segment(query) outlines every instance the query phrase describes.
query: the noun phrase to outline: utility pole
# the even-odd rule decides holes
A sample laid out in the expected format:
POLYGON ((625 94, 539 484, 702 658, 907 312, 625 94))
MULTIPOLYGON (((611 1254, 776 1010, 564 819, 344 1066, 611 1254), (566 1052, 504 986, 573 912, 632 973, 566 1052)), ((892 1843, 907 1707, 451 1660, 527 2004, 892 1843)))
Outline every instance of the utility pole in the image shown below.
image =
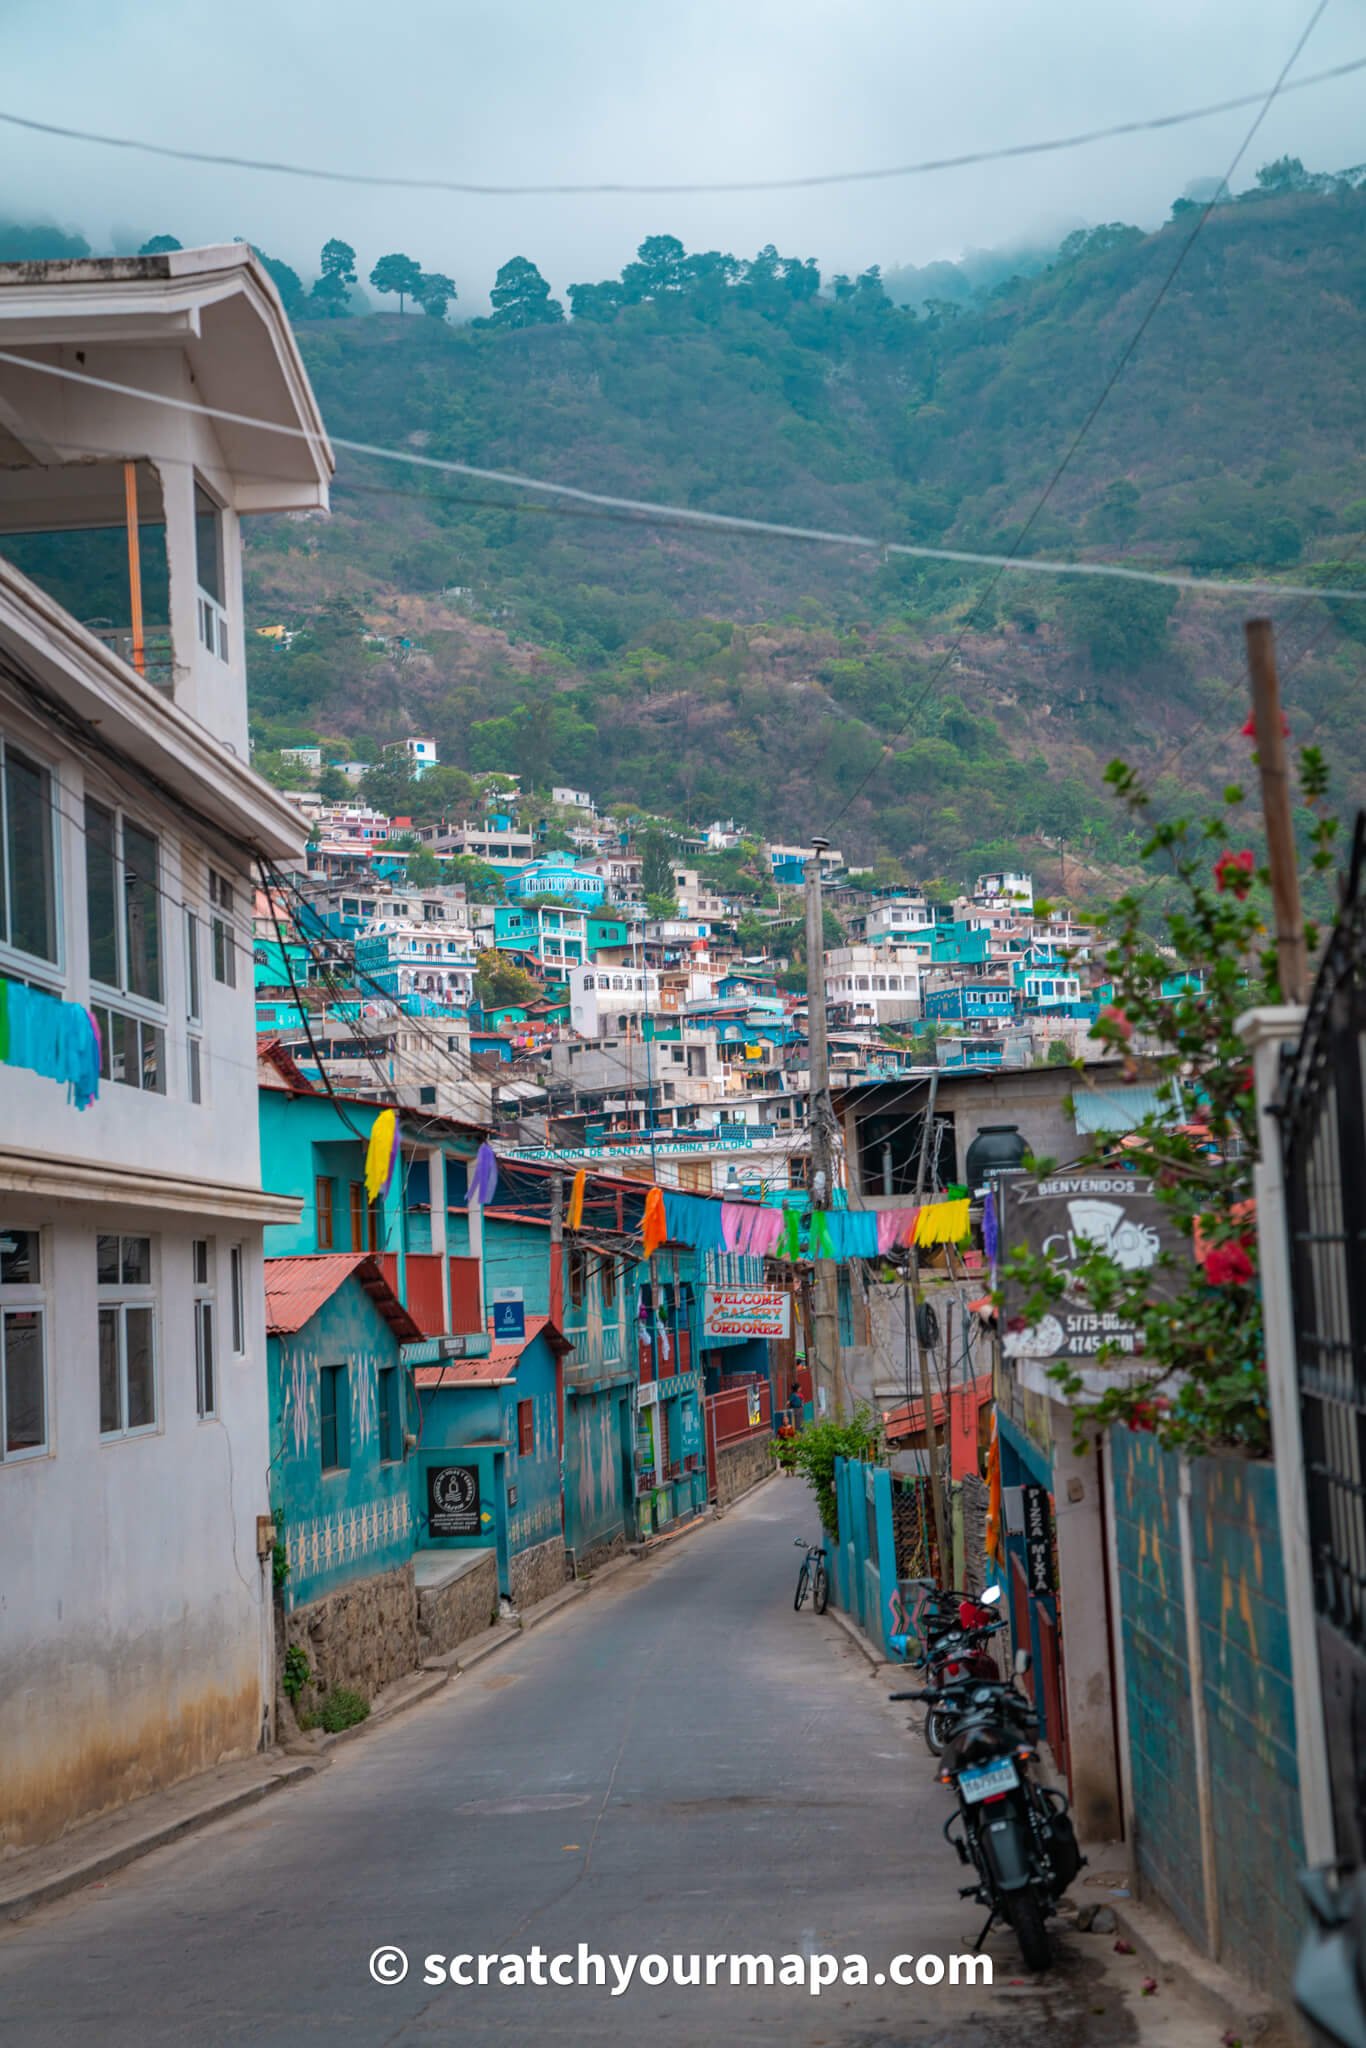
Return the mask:
POLYGON ((1309 972, 1293 829, 1289 780, 1272 622, 1265 618, 1253 618, 1245 626, 1261 794, 1276 923, 1277 965, 1282 1000, 1288 1004, 1305 1005, 1309 994, 1309 972))
MULTIPOLYGON (((830 842, 815 836, 812 856, 806 863, 805 878, 809 1089, 813 1211, 830 1209, 834 1185, 834 1115, 830 1097, 825 983, 821 856, 830 842)), ((834 1297, 834 1278, 829 1260, 814 1260, 813 1375, 819 1413, 821 1389, 835 1417, 842 1418, 843 1408, 837 1309, 834 1297)))
MULTIPOLYGON (((927 1459, 929 1468, 932 1509, 939 1551, 941 1578, 947 1584, 951 1575, 947 1517, 937 1431, 933 1415, 933 1392, 928 1347, 916 1331, 927 1459)), ((929 1080, 917 1174, 916 1207, 924 1200, 936 1106, 939 1074, 937 1065, 929 1080)), ((908 1257, 914 1278, 914 1299, 917 1312, 922 1298, 921 1294, 918 1252, 913 1247, 908 1257)), ((911 1337, 910 1317, 911 1302, 906 1303, 908 1319, 906 1338, 909 1356, 911 1337)), ((951 1407, 951 1377, 946 1395, 946 1410, 951 1407)))

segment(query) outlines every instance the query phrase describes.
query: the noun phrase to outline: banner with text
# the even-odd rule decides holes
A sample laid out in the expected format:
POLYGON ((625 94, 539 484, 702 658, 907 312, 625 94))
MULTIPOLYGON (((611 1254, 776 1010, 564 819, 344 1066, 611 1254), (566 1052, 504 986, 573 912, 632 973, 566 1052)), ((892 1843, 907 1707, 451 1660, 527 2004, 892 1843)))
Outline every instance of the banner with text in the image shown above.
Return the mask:
POLYGON ((723 1337, 785 1339, 791 1332, 791 1295, 787 1290, 708 1285, 705 1290, 702 1342, 723 1337))

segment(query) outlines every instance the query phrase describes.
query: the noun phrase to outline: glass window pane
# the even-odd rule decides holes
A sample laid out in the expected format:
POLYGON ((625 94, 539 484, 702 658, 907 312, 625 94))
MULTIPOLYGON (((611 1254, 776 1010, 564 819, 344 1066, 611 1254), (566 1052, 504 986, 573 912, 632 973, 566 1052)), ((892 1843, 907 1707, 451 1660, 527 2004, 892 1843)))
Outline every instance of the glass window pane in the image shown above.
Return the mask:
POLYGON ((7 1454, 41 1448, 45 1442, 42 1317, 36 1310, 8 1311, 4 1317, 4 1346, 5 1386, 4 1390, 5 1450, 7 1454))
POLYGON ((141 1087, 148 1092, 166 1093, 165 1033, 158 1027, 143 1022, 140 1027, 141 1052, 140 1057, 141 1087))
POLYGON ((51 962, 57 955, 52 796, 49 773, 11 748, 5 755, 6 860, 9 878, 10 942, 17 948, 51 962))
POLYGON ((0 1283, 8 1285, 37 1285, 41 1279, 40 1252, 40 1234, 35 1231, 16 1230, 0 1227, 0 1283))
POLYGON ((124 1309, 128 1400, 128 1428, 134 1429, 155 1423, 155 1377, 153 1311, 150 1306, 130 1306, 124 1309))
POLYGON ((202 1100, 201 1052, 199 1040, 191 1038, 188 1042, 188 1090, 190 1102, 198 1104, 202 1100))
POLYGON ((90 968, 92 979, 114 988, 120 985, 117 932, 117 886, 115 852, 115 823, 112 811, 88 797, 85 803, 85 830, 90 968))
POLYGON ((200 1414, 209 1415, 215 1412, 215 1371, 212 1303, 206 1301, 197 1304, 197 1347, 198 1353, 200 1414))
POLYGON ((109 1027, 107 1038, 110 1078, 116 1082, 136 1085, 138 1080, 136 1055, 137 1039, 136 1021, 112 1010, 105 1012, 109 1027))
POLYGON ((186 911, 187 978, 187 1015, 192 1020, 198 1020, 201 1015, 200 976, 200 931, 199 920, 195 913, 186 911))
POLYGON ((107 1435, 122 1428, 122 1410, 119 1363, 119 1332, 120 1310, 116 1307, 105 1307, 98 1311, 98 1354, 100 1421, 100 1432, 107 1435))
POLYGON ((160 1002, 162 990, 158 881, 158 842, 155 836, 126 820, 124 826, 124 884, 127 985, 129 992, 160 1002))
POLYGON ((232 1340, 234 1353, 241 1354, 244 1350, 244 1302, 243 1279, 243 1253, 241 1247, 234 1246, 231 1251, 230 1262, 232 1327, 232 1340))
POLYGON ((208 1250, 207 1241, 195 1239, 192 1243, 192 1269, 194 1282, 201 1286, 206 1285, 208 1278, 208 1250))
POLYGON ((98 1235, 97 1240, 97 1282, 101 1285, 118 1285, 120 1269, 119 1259, 120 1239, 113 1235, 98 1235))
POLYGON ((124 1285, 151 1285, 150 1237, 126 1237, 121 1240, 122 1250, 122 1281, 124 1285))
POLYGON ((219 508, 202 485, 196 482, 194 488, 197 576, 200 587, 221 605, 223 601, 223 580, 221 538, 221 516, 219 508))

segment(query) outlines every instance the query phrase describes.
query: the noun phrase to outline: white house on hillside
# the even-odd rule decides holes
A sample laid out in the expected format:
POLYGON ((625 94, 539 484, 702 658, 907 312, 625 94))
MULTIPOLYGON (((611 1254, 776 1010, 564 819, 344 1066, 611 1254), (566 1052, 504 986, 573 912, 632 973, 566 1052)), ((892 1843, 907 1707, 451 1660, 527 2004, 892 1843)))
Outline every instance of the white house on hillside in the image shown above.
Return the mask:
POLYGON ((273 1665, 262 1230, 298 1208, 261 1191, 251 954, 254 859, 296 860, 306 832, 298 811, 249 769, 239 516, 326 506, 333 458, 276 290, 250 251, 241 245, 114 260, 0 265, 0 348, 27 363, 0 362, 0 780, 8 821, 0 861, 0 967, 8 1020, 8 1061, 0 1073, 0 1533, 0 1853, 52 1838, 83 1818, 260 1745, 270 1734, 273 1665), (120 615, 91 623, 68 537, 80 532, 85 563, 103 548, 120 615), (299 439, 201 416, 200 405, 303 430, 299 439))

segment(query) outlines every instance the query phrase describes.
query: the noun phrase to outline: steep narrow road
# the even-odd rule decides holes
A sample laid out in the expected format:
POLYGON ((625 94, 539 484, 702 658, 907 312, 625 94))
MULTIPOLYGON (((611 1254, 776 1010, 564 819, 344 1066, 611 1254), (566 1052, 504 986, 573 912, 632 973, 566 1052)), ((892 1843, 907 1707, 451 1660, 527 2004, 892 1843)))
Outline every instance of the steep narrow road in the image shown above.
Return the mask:
POLYGON ((948 1806, 925 1753, 832 1623, 792 1611, 796 1536, 815 1531, 806 1491, 784 1481, 764 1488, 718 1524, 679 1540, 384 1730, 342 1748, 321 1777, 0 1933, 0 2043, 60 2048, 295 2048, 307 2042, 422 2048, 428 2043, 746 2043, 781 2039, 794 2048, 912 2042, 927 2048, 1024 2048, 1193 2041, 1170 2008, 1135 2015, 1107 1973, 1109 1943, 1076 1937, 1049 1979, 1024 1981, 1009 1934, 993 1935, 994 1986, 778 1988, 572 1988, 431 1986, 423 1981, 426 1956, 589 1949, 604 1954, 860 1954, 874 1974, 900 1953, 950 1955, 971 1946, 981 1913, 955 1897, 961 1870, 939 1834, 948 1806), (402 1948, 411 1964, 401 1984, 373 1983, 368 1958, 383 1944, 402 1948))

